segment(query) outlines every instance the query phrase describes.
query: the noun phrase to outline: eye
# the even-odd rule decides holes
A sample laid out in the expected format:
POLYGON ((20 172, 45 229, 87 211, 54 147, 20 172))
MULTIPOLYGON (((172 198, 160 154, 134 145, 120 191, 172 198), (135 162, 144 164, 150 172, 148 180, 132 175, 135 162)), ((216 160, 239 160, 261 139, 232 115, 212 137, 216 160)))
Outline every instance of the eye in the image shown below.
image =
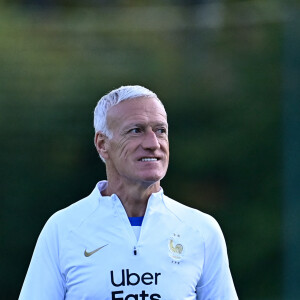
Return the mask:
POLYGON ((158 134, 166 134, 167 133, 167 129, 165 128, 158 128, 157 131, 158 134))
POLYGON ((133 133, 136 134, 141 132, 141 129, 137 127, 135 128, 133 128, 128 131, 129 133, 133 133))

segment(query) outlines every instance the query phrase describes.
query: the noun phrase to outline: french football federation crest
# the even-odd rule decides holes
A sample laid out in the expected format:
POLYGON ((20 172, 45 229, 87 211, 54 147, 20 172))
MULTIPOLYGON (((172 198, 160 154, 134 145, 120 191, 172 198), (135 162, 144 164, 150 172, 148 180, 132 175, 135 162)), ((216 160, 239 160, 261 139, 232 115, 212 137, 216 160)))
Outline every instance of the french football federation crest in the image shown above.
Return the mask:
POLYGON ((169 255, 174 261, 178 263, 182 260, 184 251, 184 248, 180 240, 180 235, 178 234, 174 234, 170 237, 168 245, 169 251, 169 255))

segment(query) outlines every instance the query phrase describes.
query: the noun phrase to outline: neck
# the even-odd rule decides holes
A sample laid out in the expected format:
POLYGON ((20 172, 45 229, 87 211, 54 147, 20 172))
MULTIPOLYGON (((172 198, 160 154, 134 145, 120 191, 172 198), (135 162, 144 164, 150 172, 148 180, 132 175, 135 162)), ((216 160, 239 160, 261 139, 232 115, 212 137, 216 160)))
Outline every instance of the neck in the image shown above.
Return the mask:
POLYGON ((108 196, 115 194, 118 196, 122 203, 129 218, 130 217, 135 217, 144 216, 147 206, 148 200, 152 193, 157 193, 160 189, 160 182, 156 182, 152 184, 131 184, 120 182, 114 182, 108 179, 108 185, 106 189, 102 193, 103 195, 108 196))

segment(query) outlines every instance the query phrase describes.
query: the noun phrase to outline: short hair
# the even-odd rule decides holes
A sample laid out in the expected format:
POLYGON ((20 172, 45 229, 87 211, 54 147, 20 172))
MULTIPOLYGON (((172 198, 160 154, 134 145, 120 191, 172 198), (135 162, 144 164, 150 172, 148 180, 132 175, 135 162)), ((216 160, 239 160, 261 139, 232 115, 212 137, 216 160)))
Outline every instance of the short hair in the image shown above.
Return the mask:
POLYGON ((162 103, 154 92, 142 86, 136 85, 129 85, 127 86, 122 86, 109 92, 100 99, 97 104, 94 111, 94 123, 95 133, 99 132, 99 131, 106 135, 108 138, 112 138, 112 134, 109 130, 107 126, 107 113, 110 108, 116 105, 122 101, 140 97, 153 98, 157 99, 161 104, 164 107, 162 103))
MULTIPOLYGON (((110 108, 116 105, 122 101, 141 97, 150 98, 154 98, 164 107, 162 103, 155 93, 148 89, 142 86, 136 85, 129 85, 127 86, 122 86, 109 92, 100 99, 97 104, 94 111, 94 123, 95 133, 100 131, 110 139, 111 139, 113 135, 109 130, 107 126, 107 113, 110 108)), ((105 159, 100 155, 101 160, 105 163, 105 159)))

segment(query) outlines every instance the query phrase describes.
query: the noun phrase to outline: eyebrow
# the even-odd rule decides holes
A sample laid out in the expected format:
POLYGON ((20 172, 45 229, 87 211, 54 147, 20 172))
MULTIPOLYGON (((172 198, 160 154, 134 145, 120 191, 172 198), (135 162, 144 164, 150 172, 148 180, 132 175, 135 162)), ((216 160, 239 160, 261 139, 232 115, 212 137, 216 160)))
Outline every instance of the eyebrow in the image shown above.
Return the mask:
POLYGON ((154 128, 155 127, 163 127, 168 128, 168 123, 164 122, 162 122, 155 124, 154 128))
MULTIPOLYGON (((131 123, 127 125, 123 128, 122 132, 123 131, 125 131, 133 127, 136 127, 143 128, 148 126, 148 124, 145 125, 145 123, 131 123)), ((158 122, 160 123, 156 123, 153 127, 164 127, 168 128, 168 123, 166 122, 158 122)))
MULTIPOLYGON (((131 123, 126 126, 125 127, 125 128, 138 127, 143 127, 148 126, 148 124, 142 123, 131 123)), ((161 122, 154 124, 154 127, 161 126, 163 126, 168 127, 168 123, 166 122, 161 122)), ((151 127, 151 124, 150 125, 151 127)))

